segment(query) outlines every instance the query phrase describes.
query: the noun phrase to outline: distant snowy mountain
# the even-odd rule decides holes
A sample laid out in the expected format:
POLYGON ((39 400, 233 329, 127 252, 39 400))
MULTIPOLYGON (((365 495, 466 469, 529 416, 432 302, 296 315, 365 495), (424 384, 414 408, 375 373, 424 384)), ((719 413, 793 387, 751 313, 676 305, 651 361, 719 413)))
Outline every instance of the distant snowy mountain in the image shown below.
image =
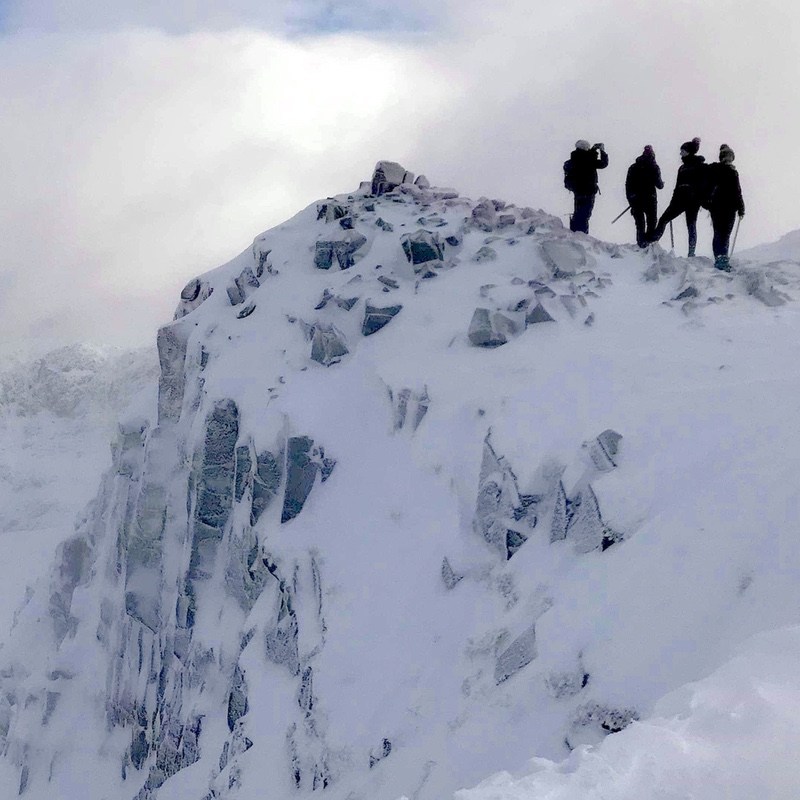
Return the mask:
POLYGON ((763 263, 776 262, 785 262, 800 265, 800 230, 796 230, 782 236, 777 242, 763 244, 743 251, 738 255, 741 260, 763 263))
MULTIPOLYGON (((692 690, 713 716, 715 687, 736 698, 736 652, 752 634, 798 623, 800 563, 796 482, 800 433, 797 423, 800 277, 789 267, 740 264, 732 275, 715 271, 710 260, 609 244, 565 230, 557 217, 483 198, 475 202, 384 161, 358 191, 320 201, 257 239, 235 260, 187 284, 172 321, 158 332, 158 403, 145 396, 121 419, 112 462, 74 535, 61 543, 51 573, 28 598, 0 659, 0 784, 6 796, 92 800, 260 800, 321 797, 337 800, 439 800, 537 757, 531 777, 499 775, 461 797, 477 800, 582 796, 628 773, 646 790, 646 771, 625 773, 626 758, 643 758, 648 740, 666 749, 692 690), (716 671, 711 692, 683 687, 716 671)), ((785 698, 799 689, 768 637, 742 651, 761 681, 753 691, 742 689, 742 714, 758 714, 757 697, 778 679, 785 698)), ((734 741, 729 725, 695 715, 697 742, 734 741)), ((762 729, 797 740, 797 724, 771 715, 762 729)), ((662 780, 652 797, 688 797, 662 780)), ((796 632, 784 631, 787 653, 796 652, 796 632)), ((52 396, 28 387, 14 396, 52 396)))
POLYGON ((156 379, 158 364, 154 351, 118 352, 78 345, 61 348, 34 360, 17 359, 0 363, 0 539, 4 555, 0 570, 0 640, 5 638, 15 608, 20 605, 27 584, 32 584, 45 574, 56 546, 71 534, 75 519, 96 492, 101 475, 111 464, 110 441, 115 435, 118 416, 136 393, 156 379))

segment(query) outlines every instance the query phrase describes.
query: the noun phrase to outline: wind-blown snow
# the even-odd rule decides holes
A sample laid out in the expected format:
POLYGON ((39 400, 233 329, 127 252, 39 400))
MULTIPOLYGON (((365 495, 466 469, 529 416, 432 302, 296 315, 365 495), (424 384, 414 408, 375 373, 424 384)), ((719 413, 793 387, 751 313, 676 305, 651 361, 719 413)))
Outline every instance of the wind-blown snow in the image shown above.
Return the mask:
MULTIPOLYGON (((159 332, 159 412, 143 404, 122 419, 112 465, 75 535, 62 542, 54 568, 22 610, 5 652, 0 701, 0 787, 28 798, 194 800, 306 797, 437 800, 536 756, 557 763, 575 749, 566 768, 538 762, 533 779, 494 778, 496 791, 524 791, 550 776, 591 775, 592 764, 613 764, 614 742, 634 753, 644 732, 663 742, 677 708, 658 699, 719 668, 753 633, 798 623, 800 560, 796 482, 800 449, 796 412, 800 281, 789 268, 742 265, 732 276, 715 271, 709 259, 684 259, 571 234, 548 214, 425 186, 396 165, 387 165, 371 187, 315 204, 261 237, 239 257, 185 287, 174 321, 159 332), (583 746, 601 744, 599 761, 583 746)), ((767 639, 744 660, 770 679, 767 639)), ((696 737, 734 736, 698 712, 696 737)), ((737 662, 714 678, 714 687, 729 683, 737 662)), ((780 697, 797 690, 782 671, 780 697)))

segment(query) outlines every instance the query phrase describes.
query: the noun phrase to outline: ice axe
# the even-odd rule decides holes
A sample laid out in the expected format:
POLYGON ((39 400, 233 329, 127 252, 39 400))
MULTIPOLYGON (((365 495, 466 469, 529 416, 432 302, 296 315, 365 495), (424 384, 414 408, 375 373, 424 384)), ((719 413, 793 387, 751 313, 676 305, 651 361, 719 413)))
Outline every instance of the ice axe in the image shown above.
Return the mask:
POLYGON ((611 224, 613 224, 621 218, 631 207, 629 204, 612 222, 611 224))
POLYGON ((734 234, 732 246, 731 245, 729 256, 733 254, 735 247, 742 216, 740 215, 737 219, 736 228, 734 234))
POLYGON ((670 231, 671 250, 674 251, 674 238, 673 223, 671 219, 669 223, 670 231))

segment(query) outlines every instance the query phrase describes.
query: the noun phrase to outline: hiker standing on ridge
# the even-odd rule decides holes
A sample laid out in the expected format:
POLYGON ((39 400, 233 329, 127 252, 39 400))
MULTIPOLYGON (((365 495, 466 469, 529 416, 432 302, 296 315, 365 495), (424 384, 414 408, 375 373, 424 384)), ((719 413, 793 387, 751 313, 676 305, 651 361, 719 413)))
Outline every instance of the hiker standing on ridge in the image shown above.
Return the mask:
POLYGON ((688 256, 694 258, 697 238, 696 223, 699 209, 706 192, 707 165, 703 156, 698 155, 700 137, 695 138, 681 145, 680 152, 682 163, 678 170, 676 184, 671 201, 661 217, 651 239, 654 242, 659 240, 664 233, 667 224, 685 212, 688 236, 688 256))
POLYGON ((715 258, 715 267, 725 271, 730 271, 728 252, 729 242, 737 212, 740 219, 744 216, 745 208, 737 169, 733 165, 735 153, 726 143, 720 147, 718 162, 709 165, 708 170, 709 179, 708 206, 711 216, 713 228, 713 251, 715 258))
POLYGON ((570 221, 570 231, 588 233, 590 219, 593 209, 596 195, 599 191, 597 170, 607 168, 609 161, 602 142, 591 146, 587 140, 578 140, 569 158, 564 164, 564 185, 574 196, 574 211, 570 221))
POLYGON ((628 169, 625 187, 626 195, 636 227, 636 238, 638 246, 642 248, 646 247, 652 236, 656 225, 657 213, 657 190, 663 189, 664 185, 652 146, 646 144, 641 155, 637 157, 628 169))

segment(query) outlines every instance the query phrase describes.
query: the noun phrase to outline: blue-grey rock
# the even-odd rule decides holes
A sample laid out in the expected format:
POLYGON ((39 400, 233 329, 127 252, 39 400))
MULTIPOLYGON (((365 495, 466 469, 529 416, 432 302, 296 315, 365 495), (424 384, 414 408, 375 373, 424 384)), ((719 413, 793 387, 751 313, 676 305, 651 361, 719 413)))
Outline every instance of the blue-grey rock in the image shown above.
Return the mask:
POLYGON ((186 323, 176 322, 159 329, 157 336, 157 345, 160 367, 158 395, 158 423, 177 422, 181 413, 185 388, 185 363, 190 329, 186 323))
POLYGON ((386 232, 394 232, 394 226, 390 223, 386 221, 379 217, 374 224, 386 232))
POLYGON ((588 451, 591 462, 596 469, 602 472, 610 471, 616 468, 619 449, 619 444, 623 437, 618 433, 610 429, 606 429, 593 440, 585 443, 584 446, 588 451))
POLYGON ((567 505, 567 498, 563 483, 559 481, 555 495, 551 526, 550 543, 566 539, 567 533, 568 516, 567 505))
POLYGON ((235 306, 242 303, 255 289, 259 288, 260 283, 250 266, 246 266, 227 288, 227 292, 231 305, 235 306))
POLYGON ((413 234, 404 234, 401 238, 401 245, 408 261, 413 267, 415 274, 423 278, 431 277, 436 274, 435 270, 443 266, 444 254, 444 246, 436 233, 421 229, 413 234))
POLYGON ((413 181, 413 173, 409 172, 397 162, 383 161, 378 161, 373 173, 371 184, 371 194, 378 196, 388 193, 401 184, 413 181))
POLYGON ((246 487, 252 482, 252 474, 253 461, 250 446, 244 445, 236 448, 235 469, 235 486, 234 495, 236 502, 240 502, 243 498, 246 487))
POLYGON ((201 289, 201 282, 199 278, 194 278, 186 284, 180 295, 181 299, 190 302, 194 300, 199 296, 201 289))
POLYGON ((455 572, 446 556, 445 558, 444 556, 441 567, 441 576, 446 588, 449 590, 454 588, 464 577, 464 576, 455 572))
POLYGON ((294 518, 300 513, 313 486, 320 467, 319 458, 319 449, 315 448, 313 440, 305 435, 300 437, 290 437, 287 444, 287 476, 281 522, 284 523, 294 518))
POLYGON ((317 268, 327 270, 337 266, 340 270, 345 270, 351 267, 355 262, 354 256, 367 242, 367 238, 355 231, 347 231, 342 239, 336 240, 324 240, 316 242, 315 249, 314 263, 317 268))
POLYGON ((491 311, 486 308, 479 307, 475 309, 468 331, 468 337, 471 345, 490 348, 501 346, 524 330, 524 316, 511 312, 491 311))
POLYGON ((569 278, 586 269, 589 264, 586 251, 581 245, 569 239, 564 238, 544 239, 540 244, 540 250, 545 263, 550 267, 554 278, 569 278))
POLYGON ((389 289, 399 289, 399 283, 395 280, 386 276, 382 275, 378 277, 378 281, 382 283, 383 285, 389 289))
POLYGON ((471 221, 474 226, 486 232, 490 232, 494 230, 497 223, 497 211, 494 203, 486 198, 481 198, 478 203, 473 209, 471 213, 471 221))
POLYGON ((526 316, 526 324, 529 325, 547 322, 555 322, 555 320, 547 311, 539 301, 533 308, 529 310, 526 316))
POLYGON ((387 307, 378 307, 373 305, 368 301, 365 307, 365 314, 362 326, 362 333, 365 337, 371 335, 386 326, 401 310, 403 306, 399 304, 387 307))
POLYGON ((479 249, 474 257, 474 260, 479 263, 487 261, 492 261, 497 258, 497 254, 495 250, 488 246, 484 245, 479 249))
POLYGON ((249 707, 247 693, 247 686, 243 672, 238 664, 235 668, 230 691, 228 696, 227 719, 229 731, 233 732, 236 722, 248 713, 249 707))
POLYGON ((531 625, 528 629, 513 641, 497 658, 494 675, 496 684, 500 684, 517 673, 531 662, 537 656, 535 625, 531 625))
POLYGON ((591 486, 587 485, 577 495, 570 500, 568 507, 567 539, 574 544, 576 552, 583 553, 605 549, 603 545, 606 532, 606 528, 602 519, 597 498, 591 486))
POLYGON ((253 495, 251 515, 251 525, 255 525, 277 495, 280 488, 283 472, 283 451, 279 452, 277 456, 268 451, 264 451, 257 456, 257 467, 253 481, 253 495))
POLYGON ((310 358, 325 366, 330 366, 339 362, 349 352, 343 334, 332 325, 318 325, 313 328, 312 344, 310 358))
POLYGON ((317 204, 317 220, 323 219, 326 223, 339 220, 346 217, 350 210, 344 205, 332 200, 321 203, 317 204))

